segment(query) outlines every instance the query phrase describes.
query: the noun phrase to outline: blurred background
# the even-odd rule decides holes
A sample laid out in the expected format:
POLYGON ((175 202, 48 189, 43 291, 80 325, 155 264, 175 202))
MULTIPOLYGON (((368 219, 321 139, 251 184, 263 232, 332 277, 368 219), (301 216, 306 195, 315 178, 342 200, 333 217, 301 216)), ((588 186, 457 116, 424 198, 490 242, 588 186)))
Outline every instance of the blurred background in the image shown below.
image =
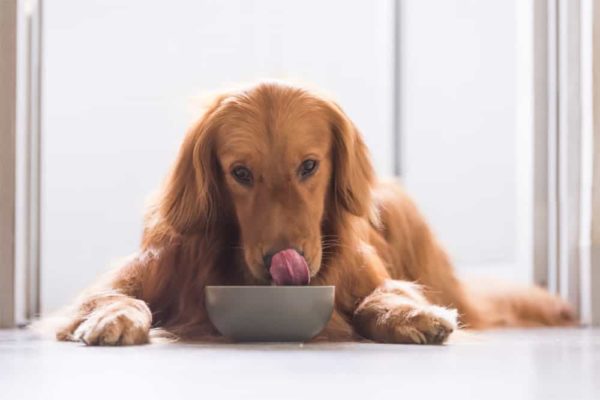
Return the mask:
POLYGON ((165 2, 62 0, 45 3, 42 108, 42 306, 45 311, 64 304, 112 260, 135 251, 140 239, 144 201, 164 177, 185 132, 198 113, 202 93, 262 78, 291 79, 318 87, 334 96, 363 133, 378 173, 384 177, 398 172, 448 249, 459 268, 495 269, 499 273, 525 279, 529 278, 517 243, 524 238, 518 222, 519 174, 528 175, 518 164, 519 139, 517 122, 518 90, 518 47, 525 38, 517 36, 517 3, 512 1, 458 1, 434 0, 405 2, 401 11, 393 1, 279 1, 275 0, 181 1, 165 2))
POLYGON ((27 292, 16 300, 17 316, 26 316, 33 308, 45 312, 65 304, 113 261, 135 251, 140 239, 145 199, 162 181, 186 130, 198 115, 200 100, 205 93, 264 78, 287 79, 321 89, 336 98, 363 133, 379 176, 399 176, 448 250, 460 273, 500 277, 544 285, 581 305, 590 293, 589 262, 572 252, 590 248, 591 182, 591 116, 582 111, 592 92, 583 84, 591 79, 591 62, 583 49, 591 46, 590 28, 582 18, 590 1, 488 0, 328 0, 278 1, 272 0, 182 1, 53 0, 17 2, 17 66, 26 72, 17 75, 16 153, 33 155, 34 159, 17 158, 17 232, 16 283, 27 292))

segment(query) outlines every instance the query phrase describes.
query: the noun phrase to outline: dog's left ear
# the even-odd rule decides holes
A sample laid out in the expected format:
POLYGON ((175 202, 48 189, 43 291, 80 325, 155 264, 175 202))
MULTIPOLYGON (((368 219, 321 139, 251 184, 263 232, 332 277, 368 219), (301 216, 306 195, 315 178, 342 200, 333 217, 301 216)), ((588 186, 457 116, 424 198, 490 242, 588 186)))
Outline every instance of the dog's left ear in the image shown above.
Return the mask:
POLYGON ((374 178, 374 174, 367 147, 363 141, 359 131, 337 104, 329 101, 327 108, 330 114, 331 129, 333 134, 333 146, 332 150, 333 164, 333 191, 334 200, 350 213, 359 216, 368 216, 371 212, 372 203, 371 194, 374 178))

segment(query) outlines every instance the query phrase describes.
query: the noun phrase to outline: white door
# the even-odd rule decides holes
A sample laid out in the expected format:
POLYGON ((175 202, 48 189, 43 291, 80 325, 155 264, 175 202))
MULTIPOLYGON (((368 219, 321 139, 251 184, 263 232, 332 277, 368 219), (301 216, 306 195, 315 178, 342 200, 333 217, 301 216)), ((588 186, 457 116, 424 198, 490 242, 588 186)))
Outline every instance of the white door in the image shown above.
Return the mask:
POLYGON ((513 280, 530 281, 532 270, 532 231, 533 159, 531 110, 533 49, 531 45, 533 26, 532 4, 528 1, 409 0, 401 2, 400 18, 401 56, 401 115, 403 178, 408 190, 414 197, 460 271, 469 274, 502 276, 513 280))

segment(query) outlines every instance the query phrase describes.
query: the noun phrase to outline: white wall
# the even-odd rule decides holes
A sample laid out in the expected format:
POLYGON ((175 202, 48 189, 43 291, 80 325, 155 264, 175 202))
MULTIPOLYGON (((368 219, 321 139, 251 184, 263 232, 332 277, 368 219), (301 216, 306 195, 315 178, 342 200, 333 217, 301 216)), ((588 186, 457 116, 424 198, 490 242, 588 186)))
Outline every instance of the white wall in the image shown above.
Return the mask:
MULTIPOLYGON (((45 3, 43 115, 42 304, 45 311, 65 303, 113 260, 135 250, 139 241, 144 198, 160 184, 185 130, 198 111, 196 97, 204 92, 262 77, 302 79, 334 94, 364 133, 379 174, 392 173, 393 1, 278 1, 274 0, 182 1, 161 2, 104 0, 58 0, 45 3)), ((523 60, 532 54, 524 43, 529 40, 531 17, 522 15, 531 0, 405 0, 401 2, 401 117, 404 181, 461 270, 528 280, 530 273, 531 177, 530 74, 523 60)))
POLYGON ((517 22, 523 7, 516 4, 520 1, 492 0, 479 1, 459 0, 409 0, 401 3, 402 89, 401 119, 402 123, 404 181, 457 264, 463 271, 499 274, 527 281, 531 272, 529 246, 522 241, 530 240, 527 233, 532 221, 528 205, 531 198, 531 152, 527 150, 531 129, 517 107, 528 106, 527 65, 523 66, 523 42, 528 42, 531 32, 519 25, 531 26, 531 20, 517 22))
POLYGON ((42 215, 42 309, 50 310, 65 303, 96 276, 110 261, 133 252, 139 243, 144 199, 161 181, 186 128, 196 113, 194 97, 205 91, 262 77, 295 78, 312 83, 334 94, 364 133, 379 173, 390 174, 392 167, 391 139, 392 109, 392 1, 284 1, 184 1, 152 2, 140 0, 56 0, 45 3, 44 17, 42 215))

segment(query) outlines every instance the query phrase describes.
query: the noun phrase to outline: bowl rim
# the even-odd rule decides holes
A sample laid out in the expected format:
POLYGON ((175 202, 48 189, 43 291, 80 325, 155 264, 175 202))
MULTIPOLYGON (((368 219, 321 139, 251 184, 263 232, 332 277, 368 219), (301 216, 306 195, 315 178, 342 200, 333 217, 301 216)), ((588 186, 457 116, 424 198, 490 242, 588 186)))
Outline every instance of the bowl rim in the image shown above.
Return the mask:
POLYGON ((250 289, 261 289, 265 290, 276 289, 280 290, 282 289, 286 290, 299 289, 307 290, 326 289, 335 289, 335 285, 320 285, 316 286, 298 285, 282 285, 278 286, 274 285, 206 285, 205 288, 228 289, 243 289, 241 290, 250 289))

